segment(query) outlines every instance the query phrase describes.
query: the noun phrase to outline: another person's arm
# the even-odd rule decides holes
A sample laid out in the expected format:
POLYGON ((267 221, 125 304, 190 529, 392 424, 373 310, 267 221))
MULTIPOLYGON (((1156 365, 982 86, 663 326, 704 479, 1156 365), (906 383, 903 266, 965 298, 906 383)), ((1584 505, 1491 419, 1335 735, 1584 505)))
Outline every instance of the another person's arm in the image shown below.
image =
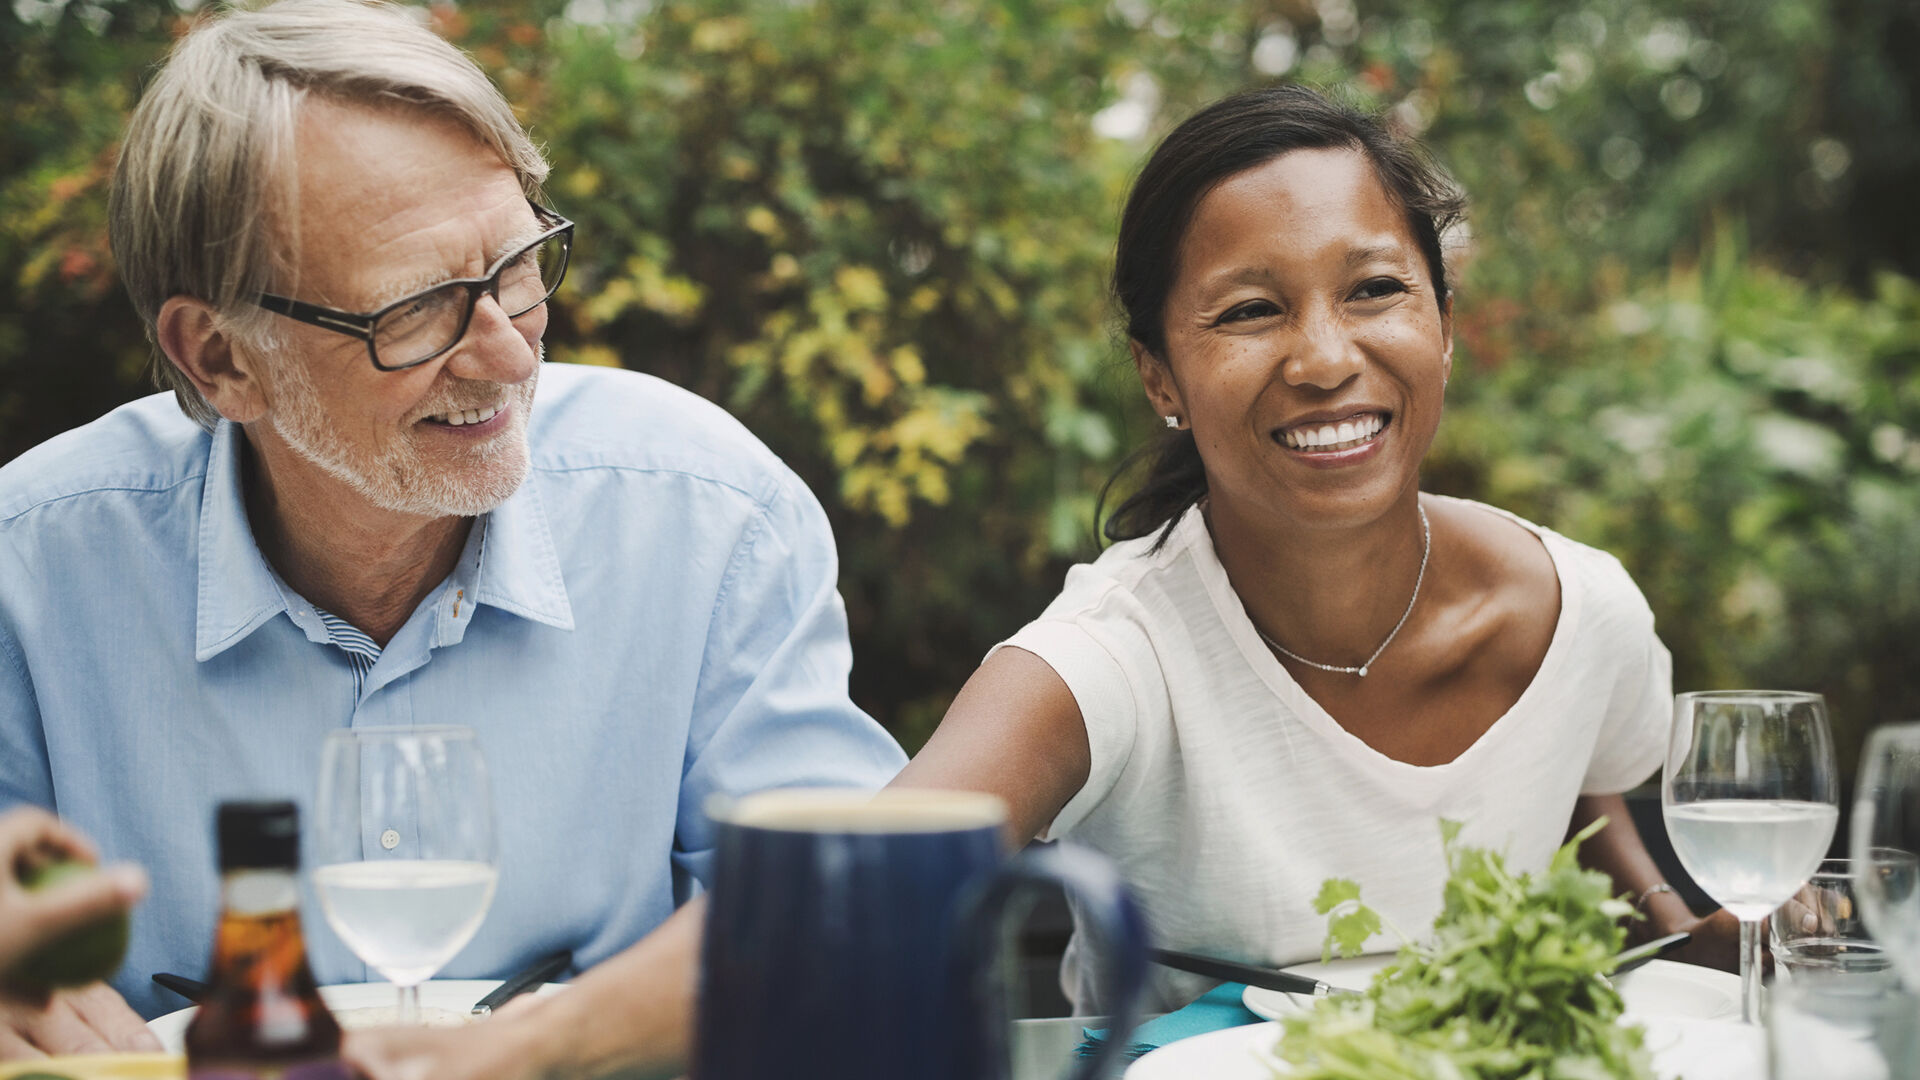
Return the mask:
POLYGON ((1603 815, 1609 823, 1583 845, 1580 855, 1582 864, 1610 875, 1617 893, 1629 894, 1646 920, 1629 925, 1630 941, 1643 941, 1681 931, 1689 931, 1694 937, 1686 947, 1670 955, 1673 959, 1730 970, 1738 970, 1738 921, 1722 909, 1697 918, 1676 891, 1655 888, 1666 883, 1630 816, 1622 795, 1584 795, 1576 802, 1570 832, 1576 832, 1603 815))
MULTIPOLYGON (((101 916, 130 908, 146 891, 146 877, 135 867, 119 866, 29 893, 17 879, 29 864, 58 859, 96 860, 96 853, 85 838, 47 812, 33 807, 18 807, 0 814, 0 971, 6 971, 35 948, 65 932, 101 916)), ((142 1021, 111 988, 100 983, 50 994, 0 984, 0 1060, 39 1057, 55 1054, 158 1049, 160 1045, 142 1021)))
POLYGON ((1086 726, 1077 701, 1064 680, 1039 656, 1015 647, 1005 647, 988 658, 963 687, 932 737, 895 780, 893 786, 987 791, 1000 797, 1009 805, 1009 839, 1018 846, 1037 836, 1086 783, 1091 770, 1091 754, 1086 726))
POLYGON ((477 1029, 385 1029, 350 1033, 345 1054, 371 1080, 581 1080, 614 1075, 627 1080, 679 1076, 690 1053, 699 946, 706 904, 697 899, 685 905, 646 938, 574 980, 566 994, 520 997, 477 1029))

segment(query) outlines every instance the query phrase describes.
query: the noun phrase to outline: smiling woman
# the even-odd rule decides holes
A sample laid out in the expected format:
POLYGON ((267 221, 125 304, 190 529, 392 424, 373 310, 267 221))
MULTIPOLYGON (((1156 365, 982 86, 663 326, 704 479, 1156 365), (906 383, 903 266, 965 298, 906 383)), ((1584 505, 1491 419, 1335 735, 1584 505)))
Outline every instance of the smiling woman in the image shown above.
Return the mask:
MULTIPOLYGON (((1465 204, 1445 175, 1376 121, 1297 87, 1249 91, 1205 109, 1170 134, 1141 171, 1122 220, 1113 279, 1144 393, 1172 430, 1151 450, 1147 481, 1105 523, 1114 545, 1094 563, 1074 568, 1047 612, 992 651, 898 783, 993 790, 1009 801, 1018 835, 1074 838, 1115 857, 1143 896, 1162 946, 1278 966, 1318 957, 1324 927, 1312 904, 1324 878, 1356 879, 1389 923, 1417 935, 1438 913, 1446 868, 1438 819, 1461 821, 1471 844, 1505 852, 1515 870, 1541 870, 1572 828, 1607 812, 1615 823, 1582 850, 1622 891, 1648 895, 1652 929, 1725 932, 1726 919, 1702 926, 1664 891, 1617 795, 1648 777, 1661 761, 1670 705, 1670 662, 1643 597, 1614 558, 1488 506, 1420 493, 1420 467, 1439 425, 1451 366, 1453 305, 1440 241, 1465 204)), ((1062 983, 1079 1011, 1102 1011, 1098 944, 1077 938, 1069 947, 1062 983)), ((1207 984, 1166 971, 1155 986, 1158 1008, 1179 1007, 1207 984)))

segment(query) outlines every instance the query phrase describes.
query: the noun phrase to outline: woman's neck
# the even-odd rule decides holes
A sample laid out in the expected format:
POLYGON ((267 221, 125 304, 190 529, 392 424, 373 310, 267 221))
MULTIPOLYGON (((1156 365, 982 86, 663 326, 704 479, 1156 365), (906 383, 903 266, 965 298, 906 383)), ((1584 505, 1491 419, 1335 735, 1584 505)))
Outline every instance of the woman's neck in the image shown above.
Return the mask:
POLYGON ((1332 528, 1265 516, 1253 521, 1215 498, 1203 508, 1215 548, 1231 584, 1256 628, 1287 650, 1323 665, 1357 666, 1367 661, 1406 615, 1408 611, 1430 539, 1423 539, 1417 489, 1411 489, 1388 510, 1368 522, 1332 528))

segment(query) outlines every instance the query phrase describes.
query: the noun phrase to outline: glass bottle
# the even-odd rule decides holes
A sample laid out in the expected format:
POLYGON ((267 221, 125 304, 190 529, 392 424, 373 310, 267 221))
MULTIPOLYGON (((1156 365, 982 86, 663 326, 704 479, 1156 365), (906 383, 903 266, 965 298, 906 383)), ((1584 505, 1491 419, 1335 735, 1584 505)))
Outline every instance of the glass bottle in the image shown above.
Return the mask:
POLYGON ((295 804, 283 802, 223 802, 217 817, 223 908, 214 943, 208 990, 185 1034, 189 1080, 349 1080, 353 1073, 340 1059, 341 1029, 322 1000, 307 961, 298 910, 299 823, 295 804))

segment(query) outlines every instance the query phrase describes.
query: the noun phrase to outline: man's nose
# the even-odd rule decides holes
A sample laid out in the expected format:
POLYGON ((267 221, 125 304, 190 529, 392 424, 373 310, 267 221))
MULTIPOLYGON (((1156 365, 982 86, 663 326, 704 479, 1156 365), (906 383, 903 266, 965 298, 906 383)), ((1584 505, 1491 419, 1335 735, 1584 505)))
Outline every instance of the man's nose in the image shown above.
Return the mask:
POLYGON ((513 384, 531 377, 539 362, 538 343, 545 330, 547 313, 544 303, 515 319, 510 318, 494 296, 483 293, 476 305, 466 333, 456 346, 447 366, 454 375, 471 380, 513 384))
POLYGON ((1289 352, 1282 365, 1282 377, 1292 386, 1309 386, 1325 390, 1336 389, 1360 373, 1366 361, 1352 336, 1336 317, 1322 316, 1309 319, 1294 339, 1289 352))

